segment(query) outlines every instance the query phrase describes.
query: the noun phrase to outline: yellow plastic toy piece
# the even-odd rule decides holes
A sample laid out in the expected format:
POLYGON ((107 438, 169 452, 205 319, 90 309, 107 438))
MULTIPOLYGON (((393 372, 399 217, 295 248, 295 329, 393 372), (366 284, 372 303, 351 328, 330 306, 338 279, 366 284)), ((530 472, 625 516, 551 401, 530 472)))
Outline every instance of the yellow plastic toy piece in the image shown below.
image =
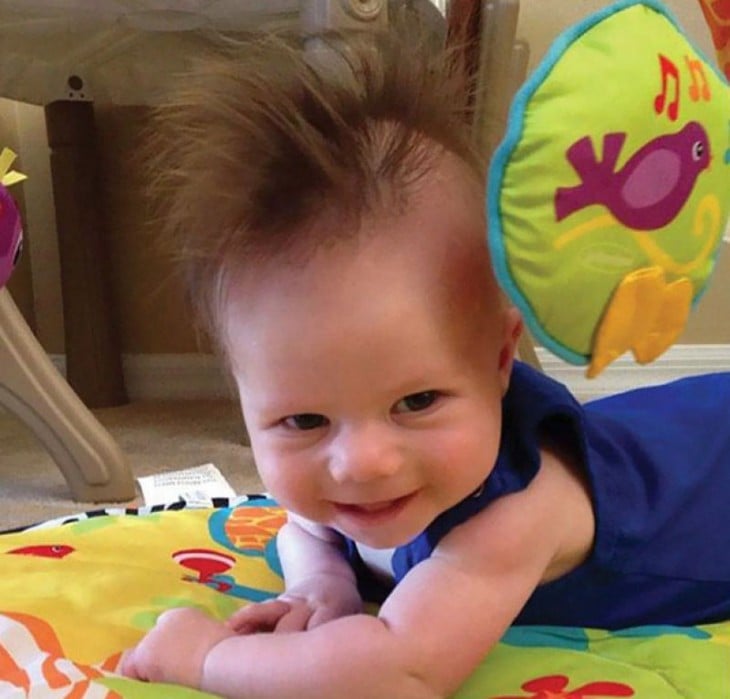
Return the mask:
POLYGON ((17 156, 15 152, 8 148, 3 148, 0 152, 0 184, 6 187, 9 187, 28 178, 23 174, 14 170, 10 170, 10 166, 17 156))
POLYGON ((686 325, 693 296, 693 286, 691 280, 685 276, 667 284, 663 268, 656 266, 636 270, 624 277, 615 291, 602 317, 594 339, 591 362, 585 375, 593 379, 608 365, 627 351, 632 351, 638 363, 645 364, 651 362, 663 353, 676 341, 686 325))

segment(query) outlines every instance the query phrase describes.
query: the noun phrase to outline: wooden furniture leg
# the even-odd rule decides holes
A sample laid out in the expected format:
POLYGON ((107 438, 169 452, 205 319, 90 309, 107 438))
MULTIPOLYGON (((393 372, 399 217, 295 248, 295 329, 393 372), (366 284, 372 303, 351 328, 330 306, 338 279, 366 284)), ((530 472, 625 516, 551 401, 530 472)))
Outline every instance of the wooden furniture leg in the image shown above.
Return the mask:
POLYGON ((118 339, 114 322, 105 243, 103 208, 97 160, 93 103, 78 101, 55 101, 45 107, 46 124, 51 155, 50 159, 60 257, 65 333, 67 379, 84 403, 91 408, 119 405, 127 402, 118 339))
POLYGON ((75 499, 83 502, 126 501, 135 497, 134 481, 130 469, 122 452, 110 435, 89 411, 55 368, 28 327, 7 290, 2 288, 0 292, 0 402, 29 427, 50 453, 61 470, 75 499))

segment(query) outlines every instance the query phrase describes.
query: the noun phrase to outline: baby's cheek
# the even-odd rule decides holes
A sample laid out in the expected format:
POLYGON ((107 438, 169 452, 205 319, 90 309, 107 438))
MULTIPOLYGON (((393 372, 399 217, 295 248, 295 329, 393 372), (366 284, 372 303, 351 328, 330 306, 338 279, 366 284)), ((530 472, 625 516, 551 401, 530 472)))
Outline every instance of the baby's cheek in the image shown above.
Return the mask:
POLYGON ((281 505, 287 509, 303 514, 302 510, 310 510, 312 505, 320 499, 317 494, 316 478, 309 472, 304 464, 295 459, 282 457, 276 458, 269 455, 257 462, 260 476, 268 493, 281 505))

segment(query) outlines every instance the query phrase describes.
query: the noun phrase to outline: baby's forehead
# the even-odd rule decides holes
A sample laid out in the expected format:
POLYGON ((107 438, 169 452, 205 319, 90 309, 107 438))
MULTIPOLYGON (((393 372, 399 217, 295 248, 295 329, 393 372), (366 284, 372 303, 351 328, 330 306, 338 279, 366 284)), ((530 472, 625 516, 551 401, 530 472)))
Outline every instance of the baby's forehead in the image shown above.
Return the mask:
POLYGON ((325 251, 302 268, 279 268, 256 286, 235 289, 226 315, 227 349, 236 376, 249 389, 293 391, 292 385, 304 380, 338 385, 338 377, 369 376, 374 387, 378 382, 373 367, 389 368, 390 384, 395 385, 410 376, 414 385, 477 354, 485 355, 495 322, 499 303, 479 255, 426 244, 414 249, 403 244, 397 233, 398 245, 378 246, 379 237, 325 251))
POLYGON ((473 339, 493 324, 499 304, 496 288, 489 276, 488 263, 466 249, 443 252, 434 246, 423 246, 426 250, 414 250, 402 245, 381 249, 353 243, 316 257, 301 269, 291 266, 274 270, 267 276, 262 274, 258 284, 234 287, 230 303, 224 315, 228 349, 235 351, 238 360, 245 361, 251 349, 257 356, 264 346, 271 361, 289 362, 293 357, 306 365, 324 349, 344 337, 355 338, 364 346, 393 347, 414 342, 425 349, 429 343, 456 342, 460 346, 472 344, 473 339))

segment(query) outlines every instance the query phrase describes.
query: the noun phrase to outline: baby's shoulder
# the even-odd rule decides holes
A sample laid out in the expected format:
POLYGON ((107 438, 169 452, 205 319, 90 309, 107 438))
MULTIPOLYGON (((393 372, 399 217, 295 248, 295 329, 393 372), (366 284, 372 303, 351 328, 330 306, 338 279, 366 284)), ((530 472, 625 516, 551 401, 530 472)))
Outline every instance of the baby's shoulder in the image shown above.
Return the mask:
POLYGON ((444 543, 455 553, 463 557, 477 557, 498 568, 518 568, 542 561, 541 583, 560 577, 582 563, 591 551, 595 529, 595 522, 591 499, 583 473, 572 460, 550 445, 540 450, 541 463, 537 474, 525 489, 500 496, 445 538, 444 543))

